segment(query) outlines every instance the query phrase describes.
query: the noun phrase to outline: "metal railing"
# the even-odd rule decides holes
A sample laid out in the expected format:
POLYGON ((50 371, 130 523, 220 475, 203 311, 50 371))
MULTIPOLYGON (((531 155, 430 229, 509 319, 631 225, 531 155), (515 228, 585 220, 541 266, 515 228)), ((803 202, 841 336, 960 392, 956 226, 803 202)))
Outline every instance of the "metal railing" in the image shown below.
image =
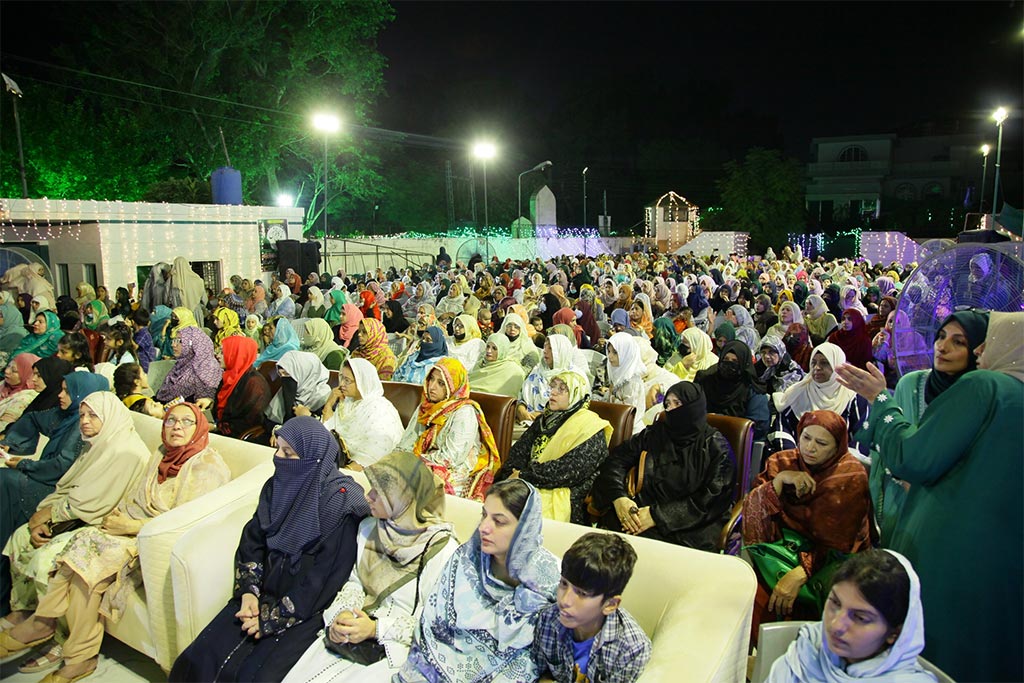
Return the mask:
POLYGON ((370 242, 358 240, 331 238, 328 242, 327 261, 335 271, 340 267, 348 273, 358 273, 393 266, 401 268, 410 267, 419 269, 424 263, 434 263, 434 254, 380 244, 375 241, 370 242), (336 250, 340 242, 341 251, 336 250), (349 245, 354 245, 353 249, 349 251, 349 245))

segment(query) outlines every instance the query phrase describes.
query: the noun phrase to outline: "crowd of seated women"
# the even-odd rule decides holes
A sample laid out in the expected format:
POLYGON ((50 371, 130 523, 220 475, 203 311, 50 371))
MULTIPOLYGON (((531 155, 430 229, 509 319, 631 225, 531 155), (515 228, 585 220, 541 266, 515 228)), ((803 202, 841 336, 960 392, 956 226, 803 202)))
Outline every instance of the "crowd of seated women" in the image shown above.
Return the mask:
POLYGON ((529 643, 538 612, 553 602, 558 575, 537 542, 515 560, 494 550, 496 528, 546 517, 715 552, 733 513, 740 511, 743 553, 759 575, 753 626, 779 618, 824 618, 821 628, 800 633, 786 665, 847 668, 865 660, 910 667, 919 651, 963 680, 1019 678, 1020 664, 1002 646, 1020 627, 988 629, 983 654, 965 648, 947 604, 990 613, 1021 595, 1005 573, 1024 564, 1015 548, 998 564, 970 552, 980 540, 994 547, 1021 518, 1009 490, 1021 466, 1007 458, 982 466, 979 453, 1020 453, 1021 429, 1002 422, 1021 412, 1021 315, 959 310, 940 323, 930 369, 900 378, 890 362, 900 284, 910 269, 851 262, 813 263, 786 250, 782 257, 748 261, 653 255, 460 264, 447 268, 300 277, 289 270, 268 284, 235 276, 221 293, 209 291, 184 259, 154 266, 138 300, 118 288, 116 304, 85 283, 61 303, 38 295, 24 307, 0 292, 0 349, 9 359, 0 393, 0 443, 13 454, 32 453, 40 433, 50 438, 38 460, 11 457, 0 472, 4 493, 2 586, 11 614, 1 623, 0 646, 10 653, 48 643, 23 665, 31 672, 62 662, 65 679, 92 672, 102 639, 101 618, 116 619, 119 601, 139 577, 134 538, 147 519, 217 487, 226 475, 205 440, 210 431, 276 446, 276 470, 238 547, 235 598, 175 664, 172 680, 251 680, 288 675, 290 680, 358 680, 374 671, 386 680, 458 680, 461 667, 479 667, 484 680, 531 680, 541 675, 529 643), (853 642, 830 627, 828 614, 861 600, 891 628, 862 659, 844 654, 853 642), (765 454, 761 472, 745 492, 731 445, 709 422, 709 414, 749 419, 765 454), (436 499, 443 492, 483 503, 482 531, 458 551, 436 499), (516 399, 517 440, 503 453, 471 390, 516 399), (164 420, 163 446, 151 458, 133 439, 128 410, 164 420), (906 573, 896 610, 868 589, 875 565, 906 573), (389 380, 422 386, 422 400, 407 423, 384 395, 389 380), (613 426, 590 408, 593 400, 635 408, 633 423, 612 448, 613 426), (958 578, 968 571, 985 577, 985 599, 958 594, 958 578), (337 468, 364 469, 374 488, 365 497, 337 468), (487 502, 519 486, 519 503, 502 496, 500 515, 487 502), (867 570, 853 561, 877 547, 893 553, 870 553, 867 570), (468 573, 479 572, 477 586, 459 586, 468 573), (159 387, 147 382, 164 362, 159 387))

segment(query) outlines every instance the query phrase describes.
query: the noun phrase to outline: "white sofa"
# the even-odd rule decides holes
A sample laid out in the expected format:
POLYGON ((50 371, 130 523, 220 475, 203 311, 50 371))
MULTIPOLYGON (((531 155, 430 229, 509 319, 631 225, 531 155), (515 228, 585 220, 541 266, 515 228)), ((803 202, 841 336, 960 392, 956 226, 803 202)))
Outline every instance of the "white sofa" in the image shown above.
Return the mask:
MULTIPOLYGON (((254 509, 257 494, 263 484, 273 473, 272 450, 217 435, 211 435, 211 446, 217 450, 231 470, 232 480, 215 491, 168 512, 146 524, 139 536, 139 549, 144 583, 131 597, 123 617, 116 623, 105 623, 105 630, 112 636, 156 660, 167 671, 184 645, 179 646, 177 638, 179 605, 172 586, 171 575, 172 549, 178 545, 183 535, 195 527, 209 528, 225 510, 254 509)), ((161 421, 133 412, 136 430, 152 451, 160 444, 161 421)), ((223 552, 232 556, 237 545, 239 526, 226 533, 223 552)))
MULTIPOLYGON (((638 553, 638 562, 632 579, 623 597, 624 604, 653 639, 653 657, 641 679, 644 683, 698 681, 744 681, 750 624, 756 580, 751 568, 738 558, 702 552, 646 539, 627 537, 638 553)), ((234 555, 242 527, 254 512, 259 485, 252 478, 251 496, 233 505, 226 502, 182 534, 170 553, 170 581, 172 585, 177 630, 174 654, 184 649, 228 601, 232 593, 234 555)), ((454 524, 459 538, 465 540, 471 535, 480 518, 480 503, 448 496, 446 516, 454 524)), ((576 538, 590 529, 578 525, 549 521, 544 522, 544 546, 560 557, 576 538)), ((146 570, 148 589, 152 573, 155 585, 159 580, 161 570, 146 570)), ((365 486, 367 481, 361 473, 348 472, 365 486)), ((169 665, 158 657, 160 665, 169 665)))

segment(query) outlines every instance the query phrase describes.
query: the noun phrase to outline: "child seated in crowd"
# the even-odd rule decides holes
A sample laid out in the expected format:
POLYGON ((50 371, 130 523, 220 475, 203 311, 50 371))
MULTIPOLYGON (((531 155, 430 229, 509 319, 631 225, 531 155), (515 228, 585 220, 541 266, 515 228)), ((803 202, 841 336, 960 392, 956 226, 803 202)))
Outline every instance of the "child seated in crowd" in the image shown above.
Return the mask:
POLYGON ((637 558, 636 552, 623 538, 609 533, 587 533, 576 540, 563 557, 556 603, 541 613, 534 633, 533 654, 541 680, 559 683, 627 683, 637 680, 651 656, 651 641, 629 613, 620 608, 622 593, 632 574, 637 558))

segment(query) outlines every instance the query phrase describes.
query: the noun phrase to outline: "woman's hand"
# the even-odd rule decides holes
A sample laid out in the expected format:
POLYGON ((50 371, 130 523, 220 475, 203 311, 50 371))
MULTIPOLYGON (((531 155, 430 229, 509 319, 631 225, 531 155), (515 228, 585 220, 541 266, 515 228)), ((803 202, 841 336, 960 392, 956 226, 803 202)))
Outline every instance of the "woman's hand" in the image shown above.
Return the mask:
POLYGON ((195 405, 202 411, 209 409, 213 404, 213 399, 204 397, 197 400, 195 405))
POLYGON ((775 496, 782 496, 782 486, 786 484, 792 484, 797 490, 797 498, 802 498, 814 493, 814 489, 818 487, 812 476, 806 472, 799 472, 796 470, 787 470, 780 472, 772 480, 772 484, 775 488, 775 496))
POLYGON ((638 535, 643 533, 647 530, 656 526, 655 522, 653 519, 649 506, 645 507, 639 508, 637 513, 634 515, 634 519, 636 519, 637 529, 634 534, 638 535))
POLYGON ((345 610, 336 617, 329 631, 329 636, 332 641, 338 643, 349 643, 356 644, 368 639, 376 637, 376 621, 371 619, 362 609, 356 609, 355 611, 345 610))
POLYGON ((6 464, 8 468, 17 468, 19 462, 24 460, 24 456, 16 456, 10 455, 6 460, 6 464))
POLYGON ((631 534, 636 533, 639 526, 638 514, 639 510, 633 500, 625 496, 623 496, 616 499, 613 504, 616 514, 624 531, 631 534))
POLYGON ((33 547, 37 548, 41 547, 51 540, 52 534, 47 523, 43 523, 35 526, 29 526, 30 532, 30 541, 33 547))
POLYGON ((312 414, 308 407, 300 404, 293 407, 293 411, 296 416, 311 416, 312 414))
POLYGON ((103 519, 101 526, 101 530, 111 535, 118 536, 129 536, 136 535, 141 527, 138 521, 132 519, 121 513, 119 509, 115 508, 103 519))
POLYGON ((778 614, 784 616, 790 615, 799 592, 808 579, 806 572, 802 566, 798 566, 785 574, 778 582, 769 600, 768 607, 769 611, 774 611, 778 614))
POLYGON ((816 488, 816 484, 813 478, 805 472, 790 470, 778 473, 773 480, 773 485, 777 495, 781 496, 784 485, 788 484, 794 486, 798 498, 813 493, 816 488))
POLYGON ((843 386, 851 389, 871 403, 881 394, 886 391, 887 387, 885 376, 873 363, 867 363, 867 371, 846 363, 838 366, 835 371, 838 382, 843 386))
POLYGON ((697 359, 696 355, 694 353, 690 353, 683 357, 681 361, 686 369, 692 369, 693 365, 696 363, 697 359))
POLYGON ((28 522, 28 525, 30 529, 36 526, 48 523, 52 518, 52 506, 47 506, 38 509, 33 513, 28 522))
POLYGON ((251 593, 244 593, 241 598, 241 609, 234 616, 242 621, 241 630, 248 635, 254 636, 257 640, 260 636, 259 627, 259 602, 257 597, 251 593))

